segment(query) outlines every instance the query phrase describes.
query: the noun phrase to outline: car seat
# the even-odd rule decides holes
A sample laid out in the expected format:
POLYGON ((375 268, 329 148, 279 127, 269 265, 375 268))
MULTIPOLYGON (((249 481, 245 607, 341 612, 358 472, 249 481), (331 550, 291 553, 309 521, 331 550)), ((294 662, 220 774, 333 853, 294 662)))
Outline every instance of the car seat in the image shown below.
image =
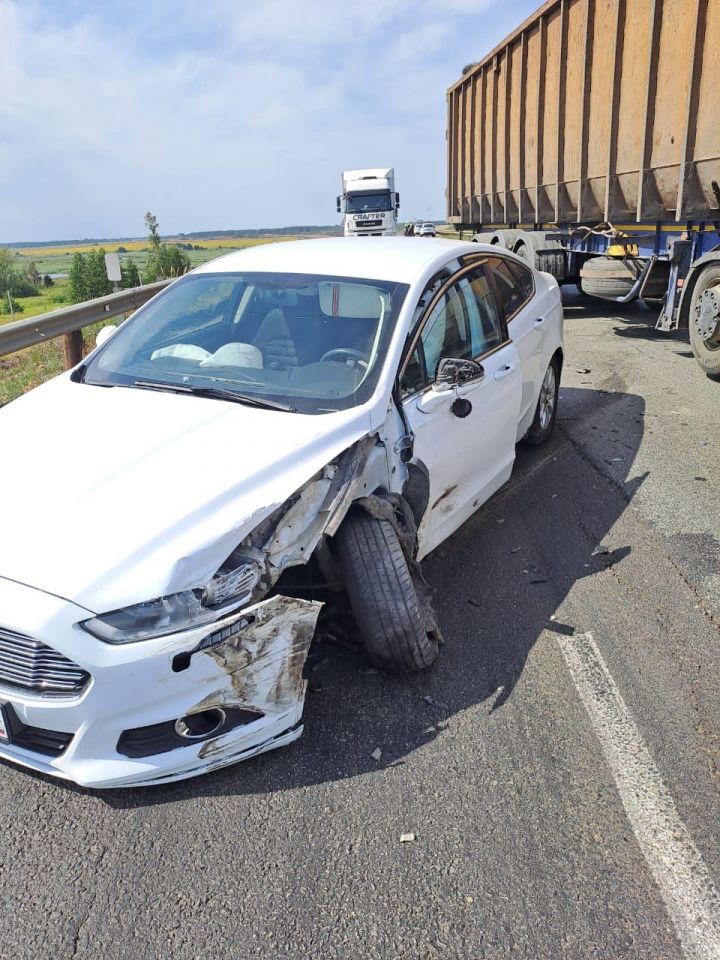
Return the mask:
POLYGON ((285 369, 298 366, 299 361, 294 341, 283 311, 279 308, 273 308, 266 315, 262 321, 254 338, 253 343, 262 353, 265 368, 276 369, 285 369))

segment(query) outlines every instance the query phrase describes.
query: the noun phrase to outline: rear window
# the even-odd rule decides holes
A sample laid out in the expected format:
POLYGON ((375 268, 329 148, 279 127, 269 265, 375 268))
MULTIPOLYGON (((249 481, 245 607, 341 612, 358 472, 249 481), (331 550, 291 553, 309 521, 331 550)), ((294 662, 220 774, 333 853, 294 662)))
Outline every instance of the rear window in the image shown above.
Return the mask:
POLYGON ((493 273, 499 301, 503 309, 506 319, 510 319, 532 298, 534 291, 534 282, 531 269, 513 260, 497 257, 490 257, 489 265, 493 273))

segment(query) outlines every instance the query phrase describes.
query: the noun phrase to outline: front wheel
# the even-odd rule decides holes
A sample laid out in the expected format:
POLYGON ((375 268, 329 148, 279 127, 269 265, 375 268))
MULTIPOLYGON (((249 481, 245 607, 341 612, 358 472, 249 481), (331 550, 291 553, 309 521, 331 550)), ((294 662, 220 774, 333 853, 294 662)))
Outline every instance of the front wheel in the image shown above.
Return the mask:
POLYGON ((525 442, 531 445, 539 445, 547 441, 552 434, 556 420, 560 373, 560 365, 557 358, 553 358, 548 366, 543 379, 534 418, 530 427, 524 438, 525 442))
POLYGON ((698 363, 709 376, 720 377, 720 264, 713 264, 702 269, 693 291, 689 315, 689 330, 691 347, 698 363))
POLYGON ((390 522, 357 510, 349 513, 336 535, 339 557, 346 588, 359 633, 369 656, 377 666, 399 673, 417 672, 432 665, 438 654, 438 638, 427 629, 410 570, 396 531, 390 522))

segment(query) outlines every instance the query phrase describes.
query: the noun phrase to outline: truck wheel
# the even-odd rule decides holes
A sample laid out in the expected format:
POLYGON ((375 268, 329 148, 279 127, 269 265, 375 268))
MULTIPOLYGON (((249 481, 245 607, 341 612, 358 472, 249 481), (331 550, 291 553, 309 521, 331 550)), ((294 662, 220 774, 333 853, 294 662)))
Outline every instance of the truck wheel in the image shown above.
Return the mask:
POLYGON ((540 445, 549 439, 553 431, 557 413, 560 373, 560 364, 557 358, 553 357, 545 372, 533 421, 523 440, 530 445, 540 445))
POLYGON ((582 291, 588 295, 604 299, 613 299, 626 296, 632 288, 638 277, 638 266, 632 261, 601 256, 588 259, 583 265, 580 272, 582 291))
POLYGON ((500 230, 492 235, 491 244, 498 245, 507 249, 512 250, 518 238, 523 231, 512 229, 500 230))
POLYGON ((548 240, 545 233, 534 231, 519 231, 520 241, 516 244, 514 252, 531 266, 540 271, 549 273, 560 282, 566 277, 566 257, 565 250, 561 242, 557 240, 548 240))
POLYGON ((720 377, 720 264, 713 264, 703 268, 694 286, 689 313, 689 330, 691 347, 697 361, 706 374, 713 377, 720 377))
POLYGON ((391 671, 404 673, 420 671, 430 666, 436 660, 438 649, 437 639, 426 630, 409 568, 396 531, 390 522, 357 510, 349 513, 335 537, 346 588, 361 638, 371 660, 378 666, 391 671))

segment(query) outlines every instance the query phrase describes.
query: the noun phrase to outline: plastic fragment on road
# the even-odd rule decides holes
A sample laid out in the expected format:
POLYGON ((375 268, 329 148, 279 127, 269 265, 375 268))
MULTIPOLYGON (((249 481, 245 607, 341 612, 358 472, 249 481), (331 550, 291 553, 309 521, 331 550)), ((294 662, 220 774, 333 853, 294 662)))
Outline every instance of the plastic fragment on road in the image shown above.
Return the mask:
POLYGON ((402 843, 415 842, 415 836, 414 832, 408 832, 400 834, 400 842, 402 843))
POLYGON ((375 761, 379 761, 381 758, 382 754, 382 750, 378 746, 370 755, 375 761))
POLYGON ((449 709, 448 705, 442 702, 436 700, 428 695, 424 695, 423 700, 429 705, 441 709, 447 710, 449 709))

